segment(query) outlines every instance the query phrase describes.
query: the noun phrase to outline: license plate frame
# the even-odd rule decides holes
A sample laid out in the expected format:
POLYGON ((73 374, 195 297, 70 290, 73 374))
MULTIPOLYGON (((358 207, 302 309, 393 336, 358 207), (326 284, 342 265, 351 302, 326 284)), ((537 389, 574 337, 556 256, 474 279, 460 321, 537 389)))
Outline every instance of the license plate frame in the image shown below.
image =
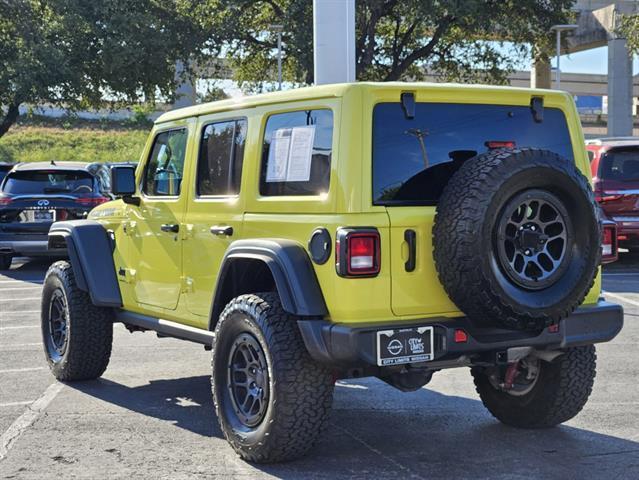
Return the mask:
POLYGON ((56 213, 57 213, 55 209, 32 209, 23 211, 24 219, 24 223, 37 223, 56 222, 56 213), (45 219, 43 214, 48 214, 45 219))
POLYGON ((388 366, 412 363, 418 363, 432 361, 434 357, 434 328, 431 326, 419 326, 403 328, 382 330, 376 332, 376 357, 378 366, 388 366))

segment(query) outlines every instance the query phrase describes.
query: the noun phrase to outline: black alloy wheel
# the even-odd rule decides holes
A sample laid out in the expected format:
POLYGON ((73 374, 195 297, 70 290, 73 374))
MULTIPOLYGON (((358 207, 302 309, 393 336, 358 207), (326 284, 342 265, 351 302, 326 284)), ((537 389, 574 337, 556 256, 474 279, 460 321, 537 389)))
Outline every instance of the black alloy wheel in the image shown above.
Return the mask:
POLYGON ((571 259, 572 251, 568 246, 572 245, 574 234, 570 217, 560 199, 548 191, 531 189, 517 195, 504 207, 497 229, 497 257, 504 273, 516 284, 527 289, 537 290, 550 287, 561 277, 571 259))
POLYGON ((253 427, 257 425, 263 420, 269 402, 269 381, 268 366, 263 349, 255 337, 248 333, 242 333, 234 340, 229 354, 228 383, 229 395, 235 411, 240 421, 247 427, 253 427))

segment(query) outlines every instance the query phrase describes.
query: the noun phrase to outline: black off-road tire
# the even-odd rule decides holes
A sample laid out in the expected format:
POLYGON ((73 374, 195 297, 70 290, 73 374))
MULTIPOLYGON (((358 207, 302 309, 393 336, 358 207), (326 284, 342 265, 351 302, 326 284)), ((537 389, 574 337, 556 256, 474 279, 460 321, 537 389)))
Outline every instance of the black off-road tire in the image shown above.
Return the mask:
POLYGON ((552 427, 567 421, 576 416, 582 409, 590 396, 596 374, 596 353, 594 345, 571 348, 551 362, 540 361, 539 377, 531 391, 522 396, 515 396, 494 387, 483 369, 475 368, 471 370, 477 391, 484 405, 494 417, 503 423, 514 427, 531 429, 552 427))
POLYGON ((440 280, 450 298, 477 326, 500 327, 518 330, 539 330, 557 322, 571 313, 581 304, 593 284, 601 256, 601 226, 593 193, 586 178, 573 163, 549 151, 533 149, 502 149, 489 152, 466 161, 450 180, 438 204, 433 230, 434 258, 440 280), (527 287, 512 281, 512 274, 499 254, 498 226, 504 218, 508 219, 510 205, 529 192, 533 195, 550 195, 565 213, 566 231, 570 236, 551 284, 527 287))
POLYGON ((9 270, 11 266, 13 258, 14 257, 10 254, 1 254, 0 257, 0 271, 9 270))
POLYGON ((101 376, 107 368, 111 353, 113 330, 113 311, 108 308, 94 306, 88 294, 77 287, 72 267, 67 261, 57 261, 49 268, 44 281, 41 308, 41 323, 44 349, 48 364, 55 378, 62 381, 75 381, 95 379, 101 376), (62 302, 66 316, 66 344, 63 351, 57 351, 51 334, 51 317, 54 302, 62 302))
POLYGON ((277 293, 259 293, 239 296, 232 300, 223 311, 216 326, 212 355, 212 392, 216 412, 220 426, 228 442, 243 459, 254 462, 263 463, 286 461, 301 457, 312 448, 326 424, 332 401, 334 383, 330 369, 312 360, 306 349, 295 319, 283 310, 277 293), (262 349, 268 365, 268 399, 264 415, 259 424, 251 427, 242 422, 235 409, 230 388, 230 356, 234 344, 246 333, 256 340, 262 349))

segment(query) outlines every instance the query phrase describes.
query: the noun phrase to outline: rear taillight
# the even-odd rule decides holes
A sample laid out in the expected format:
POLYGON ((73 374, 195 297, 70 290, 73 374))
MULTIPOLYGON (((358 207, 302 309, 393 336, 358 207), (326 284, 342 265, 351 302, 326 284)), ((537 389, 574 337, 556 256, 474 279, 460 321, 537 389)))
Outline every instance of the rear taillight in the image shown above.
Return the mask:
POLYGON ((605 203, 620 200, 623 196, 624 195, 612 194, 608 194, 604 191, 603 193, 599 194, 595 194, 596 201, 599 203, 605 203))
POLYGON ((108 201, 109 201, 109 199, 105 197, 80 197, 76 198, 76 203, 81 205, 84 206, 91 206, 91 207, 99 205, 108 201))
POLYGON ((487 141, 485 142, 485 146, 490 149, 509 148, 515 148, 517 142, 513 141, 502 141, 494 140, 492 141, 487 141))
POLYGON ((370 228, 341 228, 337 230, 336 241, 336 270, 339 275, 345 277, 365 277, 376 276, 380 270, 380 238, 379 233, 376 229, 370 228))
POLYGON ((0 196, 0 206, 4 206, 8 205, 12 202, 12 198, 8 197, 0 196))
POLYGON ((618 259, 617 234, 617 228, 615 222, 604 222, 603 227, 602 250, 602 258, 601 263, 604 264, 613 262, 618 259))

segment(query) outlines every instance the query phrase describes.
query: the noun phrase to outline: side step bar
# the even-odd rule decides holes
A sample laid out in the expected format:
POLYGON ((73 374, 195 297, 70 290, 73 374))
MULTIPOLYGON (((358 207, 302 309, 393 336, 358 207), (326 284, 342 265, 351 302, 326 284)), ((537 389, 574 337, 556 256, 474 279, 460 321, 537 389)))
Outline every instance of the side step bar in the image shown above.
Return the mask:
POLYGON ((213 342, 213 332, 206 330, 193 327, 166 320, 156 318, 136 313, 119 310, 116 315, 116 321, 154 331, 161 335, 190 341, 211 347, 213 342))

